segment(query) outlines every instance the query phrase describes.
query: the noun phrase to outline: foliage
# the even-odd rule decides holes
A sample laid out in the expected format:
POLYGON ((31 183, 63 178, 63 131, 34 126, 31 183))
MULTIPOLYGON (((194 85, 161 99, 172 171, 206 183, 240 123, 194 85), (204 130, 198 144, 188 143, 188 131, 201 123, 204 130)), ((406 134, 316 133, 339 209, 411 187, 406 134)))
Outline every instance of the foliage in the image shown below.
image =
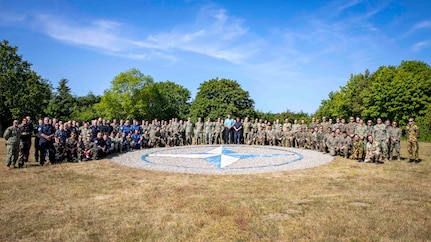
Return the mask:
POLYGON ((190 105, 188 101, 190 98, 190 91, 179 85, 169 81, 155 83, 152 77, 144 75, 137 69, 132 69, 116 76, 111 83, 111 88, 106 90, 99 103, 95 105, 95 108, 100 115, 107 118, 114 118, 139 119, 137 120, 145 119, 150 120, 155 118, 164 119, 175 117, 185 117, 189 111, 190 105))
POLYGON ((229 114, 236 118, 236 116, 243 117, 252 117, 254 114, 254 102, 250 97, 248 92, 242 89, 240 85, 236 81, 227 79, 220 79, 216 78, 202 83, 198 89, 195 100, 192 102, 190 116, 195 119, 199 117, 206 119, 208 117, 212 119, 216 119, 219 117, 224 117, 229 114))
POLYGON ((46 113, 51 117, 55 117, 59 120, 65 121, 69 119, 74 110, 76 99, 71 93, 71 88, 67 86, 68 80, 64 78, 60 80, 60 81, 55 93, 53 95, 46 109, 46 113))
POLYGON ((289 122, 293 123, 293 119, 294 121, 295 119, 299 121, 303 119, 307 122, 311 121, 310 116, 310 115, 302 111, 297 113, 293 112, 289 110, 284 111, 286 112, 278 113, 271 113, 269 112, 265 113, 261 111, 256 111, 255 113, 255 117, 259 119, 266 120, 273 122, 278 119, 282 122, 287 118, 289 119, 289 122))
POLYGON ((51 87, 49 82, 43 79, 35 72, 31 68, 31 64, 23 59, 20 55, 17 54, 17 47, 10 46, 8 41, 6 40, 0 43, 0 124, 0 133, 2 133, 2 126, 10 124, 11 119, 19 119, 27 115, 34 117, 40 116, 43 112, 43 109, 48 102, 51 96, 51 87))
POLYGON ((166 119, 177 117, 176 118, 186 119, 188 114, 190 111, 190 103, 189 101, 191 97, 190 91, 182 86, 170 81, 164 82, 159 82, 155 84, 159 92, 163 97, 163 104, 161 113, 163 114, 163 118, 159 113, 159 118, 166 119))
POLYGON ((431 103, 431 67, 422 61, 402 61, 399 66, 382 66, 375 72, 370 75, 367 70, 364 74, 352 75, 346 86, 342 86, 339 91, 329 93, 329 99, 323 100, 316 114, 320 116, 341 117, 355 116, 374 119, 378 117, 398 121, 401 127, 405 126, 410 116, 417 118, 423 132, 426 133, 430 131, 430 125, 426 123, 427 118, 424 117, 429 113, 429 106, 431 103))
POLYGON ((341 86, 339 91, 335 92, 330 91, 328 100, 323 100, 319 109, 316 113, 316 116, 320 117, 324 116, 335 117, 339 117, 360 116, 362 112, 364 107, 363 102, 363 92, 369 84, 369 77, 370 73, 367 69, 364 74, 351 75, 350 79, 345 86, 341 86))
POLYGON ((111 88, 105 91, 101 99, 100 103, 96 104, 95 107, 99 115, 110 119, 119 117, 127 119, 141 119, 152 115, 155 109, 162 109, 157 106, 157 101, 160 97, 160 93, 158 93, 157 89, 152 88, 154 81, 151 76, 146 76, 137 69, 133 69, 121 73, 114 78, 111 83, 111 88))
POLYGON ((76 102, 75 103, 72 114, 71 113, 70 118, 71 120, 84 121, 88 121, 97 118, 97 113, 94 107, 95 104, 100 102, 101 98, 100 96, 97 96, 90 92, 85 96, 81 96, 75 97, 76 102))

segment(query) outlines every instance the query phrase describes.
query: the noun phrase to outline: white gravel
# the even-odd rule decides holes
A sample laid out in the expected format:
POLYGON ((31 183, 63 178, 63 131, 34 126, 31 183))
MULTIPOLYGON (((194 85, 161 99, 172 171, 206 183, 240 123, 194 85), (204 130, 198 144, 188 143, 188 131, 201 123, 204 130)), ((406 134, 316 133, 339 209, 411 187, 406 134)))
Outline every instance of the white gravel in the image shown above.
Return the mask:
MULTIPOLYGON (((300 149, 271 146, 224 145, 223 147, 229 150, 222 155, 228 155, 233 152, 232 156, 254 154, 255 157, 249 158, 242 158, 233 163, 222 168, 202 158, 191 158, 186 156, 191 154, 198 155, 204 155, 219 149, 220 145, 202 145, 200 146, 186 146, 167 148, 143 149, 116 155, 109 159, 113 162, 119 164, 142 169, 167 172, 198 174, 215 174, 219 175, 236 174, 249 174, 264 173, 304 169, 319 166, 330 162, 335 158, 328 154, 324 154, 316 151, 300 149)), ((221 157, 214 153, 215 159, 221 157)))

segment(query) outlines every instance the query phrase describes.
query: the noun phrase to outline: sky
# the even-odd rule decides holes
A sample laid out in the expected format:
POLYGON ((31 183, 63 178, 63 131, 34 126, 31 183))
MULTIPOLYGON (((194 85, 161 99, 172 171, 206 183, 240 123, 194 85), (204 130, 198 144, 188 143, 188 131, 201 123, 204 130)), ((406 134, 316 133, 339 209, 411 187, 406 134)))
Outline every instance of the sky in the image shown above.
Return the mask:
POLYGON ((237 81, 255 102, 255 110, 276 113, 287 111, 312 113, 317 110, 322 100, 327 99, 329 92, 336 91, 346 84, 352 74, 364 73, 366 69, 374 73, 380 66, 398 65, 404 60, 418 60, 431 64, 431 1, 425 0, 368 1, 356 0, 313 1, 273 0, 168 0, 162 1, 140 0, 106 0, 102 1, 74 0, 0 0, 0 40, 8 40, 10 45, 18 47, 18 52, 42 78, 49 80, 55 89, 62 78, 66 78, 73 94, 80 96, 86 95, 90 92, 99 95, 111 87, 111 81, 120 73, 136 68, 146 75, 151 75, 156 82, 172 81, 190 90, 193 99, 201 83, 216 78, 225 78, 237 81))

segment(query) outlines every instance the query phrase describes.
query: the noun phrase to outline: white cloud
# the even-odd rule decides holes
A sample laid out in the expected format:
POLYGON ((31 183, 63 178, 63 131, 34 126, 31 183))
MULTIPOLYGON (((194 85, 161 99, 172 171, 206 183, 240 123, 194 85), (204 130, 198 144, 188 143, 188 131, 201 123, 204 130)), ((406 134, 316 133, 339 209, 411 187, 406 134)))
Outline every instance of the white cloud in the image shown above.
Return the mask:
POLYGON ((178 50, 186 51, 226 60, 232 63, 239 64, 243 62, 255 52, 256 45, 242 40, 249 30, 242 25, 242 20, 230 17, 224 9, 206 7, 208 8, 202 8, 195 23, 184 26, 173 26, 171 31, 167 32, 151 33, 141 39, 129 37, 125 34, 121 32, 121 29, 128 28, 121 23, 108 20, 101 20, 85 21, 82 23, 71 20, 65 20, 53 15, 40 14, 36 16, 39 25, 38 29, 55 39, 71 44, 94 48, 109 54, 134 59, 144 59, 153 56, 164 56, 171 60, 176 59, 171 52, 178 50), (150 53, 157 51, 158 54, 150 53))
POLYGON ((130 47, 130 42, 118 36, 118 27, 121 26, 121 23, 103 20, 97 20, 85 25, 83 24, 78 24, 71 21, 66 21, 62 20, 57 17, 49 15, 38 15, 36 18, 40 26, 40 31, 44 32, 48 35, 53 38, 67 43, 72 44, 90 47, 114 53, 118 52, 130 47))
POLYGON ((413 26, 410 30, 406 32, 403 36, 407 36, 412 34, 423 29, 431 28, 431 21, 429 20, 425 20, 420 22, 419 22, 414 25, 413 26))
POLYGON ((431 46, 431 39, 429 40, 422 41, 415 43, 412 47, 412 49, 416 52, 418 52, 430 46, 431 46))

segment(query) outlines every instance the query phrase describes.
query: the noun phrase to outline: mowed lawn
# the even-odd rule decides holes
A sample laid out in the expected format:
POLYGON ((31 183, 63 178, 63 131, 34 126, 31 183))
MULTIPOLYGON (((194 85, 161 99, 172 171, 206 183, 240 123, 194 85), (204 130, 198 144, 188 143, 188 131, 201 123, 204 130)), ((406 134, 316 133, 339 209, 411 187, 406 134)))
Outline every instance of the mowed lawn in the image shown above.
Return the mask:
MULTIPOLYGON (((0 138, 0 158, 3 163, 0 173, 0 241, 293 241, 431 241, 431 143, 420 143, 420 155, 423 161, 417 164, 408 163, 407 160, 387 162, 383 165, 366 164, 340 158, 322 167, 296 171, 253 175, 231 175, 227 176, 175 174, 148 171, 122 166, 103 160, 72 164, 70 163, 40 167, 33 162, 27 163, 27 168, 8 170, 4 164, 6 153, 5 141, 0 138)), ((402 156, 406 157, 406 143, 402 142, 402 156)))

